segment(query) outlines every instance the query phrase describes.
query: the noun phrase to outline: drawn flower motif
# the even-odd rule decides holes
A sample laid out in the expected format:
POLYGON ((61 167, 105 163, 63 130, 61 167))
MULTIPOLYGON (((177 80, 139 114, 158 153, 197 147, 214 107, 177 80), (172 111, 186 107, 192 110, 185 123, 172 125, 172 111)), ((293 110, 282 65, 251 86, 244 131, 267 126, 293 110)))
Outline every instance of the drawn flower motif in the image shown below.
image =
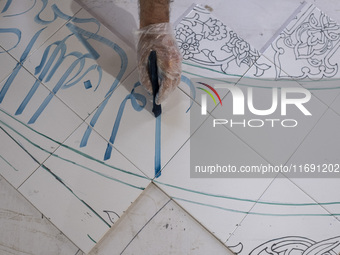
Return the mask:
POLYGON ((196 54, 200 53, 199 48, 199 42, 202 38, 202 36, 200 35, 195 34, 187 25, 183 25, 185 26, 180 28, 176 30, 176 37, 178 45, 183 57, 183 59, 186 59, 193 58, 194 54, 196 54))
POLYGON ((308 25, 307 36, 307 44, 311 46, 316 46, 314 45, 320 44, 325 46, 329 46, 330 41, 334 41, 339 39, 339 35, 337 33, 333 33, 337 30, 339 30, 339 25, 338 25, 323 14, 320 17, 318 21, 314 15, 313 13, 309 18, 308 25))
POLYGON ((257 51, 251 49, 250 45, 245 41, 241 38, 239 38, 237 34, 231 31, 230 34, 231 38, 230 39, 221 49, 227 52, 228 52, 232 53, 238 66, 239 66, 243 63, 249 66, 253 64, 256 59, 259 55, 257 51))
POLYGON ((204 35, 204 38, 206 38, 209 40, 220 40, 226 37, 227 37, 227 30, 225 25, 220 21, 216 19, 209 18, 208 20, 202 23, 202 31, 204 35))

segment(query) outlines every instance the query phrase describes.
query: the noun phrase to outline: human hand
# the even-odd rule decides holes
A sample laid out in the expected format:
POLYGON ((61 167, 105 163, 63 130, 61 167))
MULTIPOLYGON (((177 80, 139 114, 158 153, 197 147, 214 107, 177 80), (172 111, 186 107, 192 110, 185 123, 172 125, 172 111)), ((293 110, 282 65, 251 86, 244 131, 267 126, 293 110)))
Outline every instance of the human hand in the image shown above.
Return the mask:
POLYGON ((145 27, 139 30, 139 38, 137 48, 137 54, 139 78, 141 83, 150 94, 152 94, 152 83, 151 85, 148 69, 148 62, 149 56, 152 50, 156 51, 159 82, 160 87, 156 97, 156 104, 161 104, 178 85, 180 83, 181 75, 181 67, 182 57, 173 33, 172 27, 170 23, 157 23, 145 27))

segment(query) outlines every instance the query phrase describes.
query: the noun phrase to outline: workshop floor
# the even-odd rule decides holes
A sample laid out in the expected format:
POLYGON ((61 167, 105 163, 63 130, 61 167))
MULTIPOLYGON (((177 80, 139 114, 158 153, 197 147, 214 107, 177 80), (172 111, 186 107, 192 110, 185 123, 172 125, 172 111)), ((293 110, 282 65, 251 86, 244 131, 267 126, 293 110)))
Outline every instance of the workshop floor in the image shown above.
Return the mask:
MULTIPOLYGON (((163 107, 164 113, 157 121, 152 115, 149 97, 138 84, 134 46, 135 32, 138 22, 138 5, 136 0, 126 1, 83 0, 13 1, 0 1, 0 163, 0 254, 60 254, 64 255, 101 254, 237 254, 289 253, 340 254, 340 187, 338 178, 290 179, 280 175, 272 178, 210 179, 192 179, 189 175, 190 138, 203 134, 210 117, 224 118, 221 108, 208 103, 208 116, 190 128, 188 108, 192 111, 200 111, 199 90, 195 98, 187 81, 183 80, 179 87, 163 107), (159 142, 161 177, 154 179, 154 169, 157 164, 157 142, 159 142), (147 98, 144 109, 137 108, 141 98, 147 98)), ((172 2, 171 21, 176 24, 177 31, 194 30, 200 19, 217 21, 219 28, 236 34, 250 44, 255 60, 247 65, 228 63, 226 73, 239 76, 238 85, 246 84, 248 77, 275 78, 279 70, 281 76, 299 77, 294 71, 304 69, 308 63, 298 61, 287 54, 278 59, 275 50, 268 42, 282 43, 276 33, 285 27, 290 16, 322 16, 320 9, 340 24, 340 2, 335 0, 311 1, 303 5, 298 0, 276 1, 269 0, 249 1, 196 1, 203 6, 193 8, 193 2, 185 0, 172 2)), ((331 89, 326 90, 312 89, 312 98, 308 107, 314 115, 297 128, 280 131, 280 137, 271 129, 258 130, 255 134, 239 129, 226 129, 223 138, 232 163, 285 165, 308 162, 340 164, 340 90, 336 82, 327 84, 331 89)), ((188 54, 183 61, 183 75, 189 78, 200 76, 224 77, 225 73, 221 72, 222 64, 209 70, 194 65, 188 54)), ((327 48, 332 54, 325 56, 331 69, 340 63, 340 28, 335 25, 333 37, 334 44, 328 44, 327 48)), ((220 38, 199 41, 200 52, 209 49, 211 54, 221 51, 220 38)), ((311 88, 309 84, 296 79, 289 86, 311 88)), ((222 100, 226 105, 232 101, 229 94, 223 94, 222 100)), ((196 54, 196 60, 208 56, 196 54)), ((340 73, 336 72, 332 77, 338 78, 340 73)))

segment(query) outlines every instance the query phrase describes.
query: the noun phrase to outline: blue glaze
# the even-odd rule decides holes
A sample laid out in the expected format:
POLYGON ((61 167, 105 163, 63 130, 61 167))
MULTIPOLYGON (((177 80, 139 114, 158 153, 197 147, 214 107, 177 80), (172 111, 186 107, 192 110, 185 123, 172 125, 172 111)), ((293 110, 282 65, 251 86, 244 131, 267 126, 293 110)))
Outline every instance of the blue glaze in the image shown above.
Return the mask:
POLYGON ((104 161, 110 158, 111 157, 112 149, 112 145, 114 144, 115 140, 119 127, 124 110, 127 101, 131 99, 131 104, 134 109, 135 110, 139 112, 140 111, 144 108, 146 104, 146 100, 145 96, 135 92, 135 88, 136 88, 141 85, 138 81, 134 86, 130 94, 126 96, 126 97, 122 102, 119 108, 111 135, 104 157, 104 161), (137 101, 141 102, 141 104, 140 105, 137 101))
POLYGON ((6 12, 12 3, 12 0, 7 0, 7 1, 2 11, 0 12, 2 13, 6 12))
MULTIPOLYGON (((9 17, 18 16, 24 14, 28 12, 32 9, 33 9, 36 4, 36 0, 34 0, 34 2, 32 6, 28 9, 20 13, 14 14, 5 15, 2 17, 9 17)), ((5 13, 8 9, 10 6, 12 2, 12 0, 8 0, 6 3, 6 4, 4 8, 1 13, 5 13)))
MULTIPOLYGON (((11 33, 13 34, 18 38, 16 44, 11 48, 7 50, 8 52, 17 47, 18 43, 19 44, 21 40, 21 31, 19 29, 13 28, 0 28, 0 34, 3 33, 11 33)), ((5 51, 0 51, 0 52, 4 52, 5 51)))
POLYGON ((85 30, 78 27, 68 22, 67 26, 77 37, 94 57, 96 57, 98 53, 94 50, 92 46, 88 43, 86 38, 90 38, 106 45, 111 48, 117 52, 121 59, 121 69, 106 95, 105 94, 105 99, 100 105, 96 111, 90 122, 90 125, 85 132, 81 141, 80 146, 82 147, 86 146, 88 140, 92 130, 91 126, 94 127, 97 121, 105 107, 108 101, 112 95, 112 93, 118 85, 125 72, 127 68, 128 61, 127 56, 123 49, 121 48, 115 43, 103 37, 85 30))
POLYGON ((86 80, 88 81, 84 81, 84 83, 85 89, 89 89, 92 88, 92 85, 90 80, 86 80))
POLYGON ((156 123, 155 142, 155 178, 158 178, 161 174, 161 115, 159 115, 156 119, 156 123))
POLYGON ((14 67, 13 71, 9 77, 6 81, 0 92, 0 104, 1 104, 4 98, 14 79, 15 78, 22 67, 21 64, 27 57, 33 46, 40 34, 45 28, 39 30, 32 38, 28 44, 20 58, 20 63, 17 63, 15 69, 14 67))
MULTIPOLYGON (((196 93, 195 86, 194 86, 189 78, 183 75, 181 75, 181 81, 185 83, 185 84, 189 86, 193 100, 195 100, 196 96, 196 93)), ((191 108, 193 104, 193 101, 192 101, 189 107, 186 112, 187 113, 191 108)))

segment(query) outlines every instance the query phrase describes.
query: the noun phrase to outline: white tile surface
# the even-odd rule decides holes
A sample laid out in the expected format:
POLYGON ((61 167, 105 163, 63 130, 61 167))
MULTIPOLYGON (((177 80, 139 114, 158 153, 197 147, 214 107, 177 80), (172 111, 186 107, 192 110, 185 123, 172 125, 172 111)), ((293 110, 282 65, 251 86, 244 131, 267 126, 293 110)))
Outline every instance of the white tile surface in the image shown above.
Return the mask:
MULTIPOLYGON (((267 247, 267 252, 270 253, 271 249, 276 250, 279 246, 271 244, 278 243, 284 244, 281 248, 286 251, 285 245, 293 244, 297 245, 305 241, 309 241, 298 248, 294 245, 292 249, 298 249, 305 250, 313 244, 327 239, 340 237, 340 233, 339 222, 319 205, 296 186, 285 178, 277 178, 266 191, 259 201, 265 204, 257 203, 233 234, 228 240, 227 244, 232 245, 240 242, 244 245, 242 253, 247 254, 254 252, 251 254, 259 254, 261 250, 267 247), (300 205, 306 203, 311 205, 306 206, 300 205), (262 248, 254 249, 263 244, 262 248), (287 203, 291 205, 282 205, 282 203, 287 203), (273 202, 278 204, 267 204, 273 202), (263 215, 271 215, 268 217, 263 215), (282 243, 280 241, 287 241, 282 243)), ((339 249, 337 242, 333 248, 336 253, 339 249)))
MULTIPOLYGON (((192 178, 190 175, 190 146, 196 146, 189 143, 196 137, 206 137, 205 146, 202 150, 205 155, 212 155, 208 153, 214 150, 216 159, 220 159, 221 155, 225 155, 226 160, 231 166, 268 164, 267 162, 223 126, 224 135, 219 136, 219 151, 215 150, 217 141, 206 135, 212 119, 210 117, 198 130, 193 136, 190 141, 186 143, 164 169, 160 178, 155 181, 159 186, 179 203, 186 210, 213 233, 218 238, 223 241, 231 234, 237 225, 252 207, 273 179, 269 178, 259 179, 260 178, 250 179, 244 177, 240 178, 228 178, 228 174, 221 178, 212 178, 208 173, 199 178, 192 178)), ((218 163, 222 166, 222 161, 218 163)))
POLYGON ((4 49, 0 47, 0 71, 1 69, 0 77, 0 81, 1 81, 7 77, 10 74, 17 63, 14 58, 9 55, 4 49))
POLYGON ((276 70, 276 78, 286 79, 286 77, 295 79, 305 87, 311 90, 313 94, 326 104, 330 105, 335 98, 340 92, 337 80, 340 76, 338 68, 340 53, 339 47, 340 41, 340 25, 329 16, 314 5, 310 3, 306 3, 298 13, 291 20, 283 30, 263 54, 275 63, 278 68, 276 70))
MULTIPOLYGON (((189 173, 187 169, 189 136, 188 119, 184 113, 190 104, 190 99, 179 89, 164 107, 164 116, 162 120, 162 160, 163 172, 158 181, 184 188, 190 187, 208 192, 213 191, 235 198, 246 198, 240 201, 232 199, 211 198, 176 188, 157 184, 170 195, 174 194, 191 201, 176 200, 223 242, 230 236, 229 247, 242 242, 244 246, 241 252, 240 244, 233 250, 237 253, 248 253, 265 241, 296 234, 310 238, 308 242, 312 243, 339 236, 336 219, 331 216, 314 216, 291 218, 269 217, 250 215, 241 223, 248 211, 252 212, 319 213, 339 213, 338 202, 327 206, 324 202, 337 202, 337 180, 297 180, 296 183, 303 191, 289 182, 277 181, 261 200, 267 202, 320 202, 322 207, 313 205, 311 209, 275 207, 258 203, 252 208, 272 179, 233 180, 209 179, 195 180, 182 176, 189 173), (289 192, 283 193, 286 188, 289 192)), ((84 224, 82 214, 88 212, 88 207, 77 198, 59 181, 40 167, 20 188, 40 210, 46 211, 54 223, 64 229, 66 234, 86 252, 95 245, 85 233, 97 242, 108 228, 97 222, 94 216, 84 224), (47 200, 56 202, 65 214, 60 214, 56 207, 42 201, 47 200)), ((240 36, 260 49, 276 30, 298 5, 299 1, 291 0, 280 3, 264 0, 252 4, 245 0, 235 3, 214 1, 208 4, 214 11, 216 17, 235 30, 240 36)), ((283 155, 277 155, 274 161, 281 162, 287 160, 297 147, 295 158, 326 158, 337 159, 337 122, 338 118, 337 90, 311 91, 314 95, 336 112, 328 111, 313 130, 314 125, 328 107, 318 101, 312 100, 313 121, 304 125, 304 130, 280 138, 280 145, 292 143, 292 146, 282 146, 283 155), (315 142, 320 153, 309 154, 302 150, 315 142), (325 131, 327 139, 322 138, 325 131)), ((154 173, 154 136, 155 120, 150 112, 150 106, 137 114, 128 101, 110 160, 105 163, 139 173, 138 168, 152 178, 154 173), (141 147, 134 141, 140 141, 148 147, 141 147)), ((45 162, 57 173, 61 175, 65 185, 69 185, 78 197, 91 202, 101 216, 114 223, 139 192, 132 192, 123 200, 120 193, 128 192, 126 188, 116 189, 120 185, 113 185, 79 169, 76 165, 62 163, 53 156, 45 162), (110 195, 101 200, 102 189, 107 189, 119 206, 110 204, 110 195), (115 208, 120 208, 120 213, 115 213, 115 208), (89 193, 92 188, 95 192, 89 193)), ((2 147, 6 160, 21 171, 19 175, 13 175, 10 171, 6 176, 16 187, 60 145, 47 138, 43 137, 2 113, 0 118, 20 132, 16 133, 6 126, 1 125, 18 143, 6 137, 8 148, 2 147), (17 152, 20 157, 29 158, 23 147, 40 162, 17 162, 13 154, 17 152), (21 134, 33 141, 48 152, 43 152, 24 138, 21 134)), ((103 154, 113 126, 117 109, 125 96, 129 94, 136 79, 132 74, 128 83, 120 86, 114 101, 114 93, 108 106, 96 125, 86 147, 79 148, 85 124, 79 128, 67 142, 71 147, 95 157, 98 161, 93 164, 63 147, 56 154, 98 170, 112 177, 117 177, 115 172, 103 167, 103 154)), ((181 224, 185 215, 182 211, 161 210, 140 233, 126 249, 127 254, 144 251, 151 255, 155 248, 147 244, 151 242, 149 238, 163 238, 159 243, 159 253, 164 253, 172 243, 171 238, 180 234, 184 243, 179 246, 173 245, 173 254, 183 254, 181 248, 190 249, 195 244, 197 233, 204 233, 190 220, 188 224, 194 233, 188 236, 179 227, 174 234, 167 232, 166 224, 170 215, 174 226, 181 224), (168 237, 164 243, 165 232, 168 237)), ((235 144, 236 150, 227 150, 235 161, 245 158, 250 162, 264 162, 259 154, 271 162, 277 144, 267 139, 270 134, 265 132, 247 137, 240 133, 233 134, 226 130, 226 142, 235 144), (261 140, 266 141, 267 146, 261 146, 261 140)), ((127 33, 133 34, 133 20, 137 20, 137 1, 122 2, 84 1, 89 6, 93 6, 92 12, 102 16, 101 20, 113 30, 119 22, 112 22, 123 16, 127 20, 117 33, 128 39, 128 44, 133 45, 131 37, 126 37, 127 33)), ((83 82, 87 80, 87 75, 77 86, 57 92, 57 96, 84 119, 98 106, 112 81, 98 88, 96 92, 85 90, 83 82)), ((57 105, 49 104, 43 114, 61 107, 68 110, 46 119, 41 115, 32 127, 63 142, 82 121, 57 99, 57 105), (69 114, 66 131, 60 128, 60 116, 65 114, 69 114), (47 126, 38 125, 38 121, 49 122, 47 126)), ((139 209, 135 207, 126 226, 119 219, 116 225, 123 235, 123 243, 121 236, 112 234, 112 243, 124 248, 136 234, 159 206, 153 207, 148 203, 139 209), (136 214, 141 216, 134 220, 136 214)), ((67 21, 59 18, 48 26, 42 33, 29 54, 38 49, 36 56, 42 53, 44 47, 38 48, 67 21)), ((62 2, 49 1, 48 6, 42 14, 47 19, 53 15, 50 5, 54 3, 71 16, 79 10, 77 3, 66 1, 62 2)), ((15 80, 30 86, 22 91, 13 85, 8 93, 21 95, 20 102, 31 86, 32 76, 21 70, 15 80)), ((32 33, 25 33, 17 48, 9 51, 19 60, 28 41, 39 27, 32 26, 32 33)), ((318 7, 335 18, 338 2, 329 0, 321 2, 315 1, 318 7)), ((35 99, 35 105, 31 102, 18 118, 26 123, 41 102, 35 99)), ((171 20, 180 15, 192 2, 174 1, 171 20)), ((108 54, 107 59, 99 64, 106 65, 104 82, 117 75, 109 68, 113 61, 108 54)), ((213 240, 202 247, 219 254, 225 254, 219 247, 217 241, 213 240)), ((0 45, 7 48, 18 40, 13 35, 9 37, 0 36, 0 45)), ((19 102, 11 100, 1 105, 9 113, 14 114, 19 102)), ((125 179, 123 173, 118 177, 137 185, 147 186, 136 177, 125 179)), ((60 78, 61 72, 45 85, 51 90, 60 78)), ((41 85, 35 95, 44 98, 48 90, 41 85)), ((95 70, 88 73, 93 87, 98 78, 95 70)), ((15 61, 10 69, 6 64, 0 75, 6 77, 14 67, 15 61)), ((68 49, 83 51, 74 39, 68 49)), ((28 61, 24 64, 33 74, 39 61, 29 66, 28 61)), ((65 27, 51 38, 57 38, 58 34, 65 36, 65 27)), ((93 26, 79 25, 94 32, 95 26, 92 22, 93 26)), ((104 28, 98 33, 111 37, 104 28)), ((35 13, 39 9, 33 9, 22 17, 35 13)), ((1 160, 1 166, 9 167, 5 160, 1 160)), ((180 86, 188 94, 187 86, 180 86)), ((195 104, 193 109, 199 110, 199 105, 195 104)), ((1 13, 2 22, 6 13, 1 13)), ((260 101, 261 105, 265 106, 266 101, 260 101)), ((149 197, 157 196, 150 192, 149 197)), ((340 252, 336 246, 333 251, 340 252)), ((288 63, 289 68, 295 64, 288 63)), ((84 70, 93 63, 86 65, 84 70)))
POLYGON ((0 16, 1 24, 1 28, 7 28, 16 29, 15 31, 11 30, 0 33, 0 45, 16 58, 20 62, 25 60, 27 56, 31 54, 63 25, 76 13, 80 10, 80 6, 75 1, 65 0, 58 1, 54 0, 46 1, 46 6, 40 1, 26 0, 28 1, 10 1, 7 11, 5 7, 8 1, 3 1, 0 7, 2 11, 0 16), (56 14, 57 8, 61 11, 60 15, 56 14), (33 42, 30 46, 29 42, 33 42), (36 16, 35 20, 32 19, 36 16))
POLYGON ((293 178, 292 181, 319 203, 321 203, 324 208, 331 213, 338 214, 340 209, 338 192, 339 188, 339 178, 340 174, 337 165, 340 159, 338 151, 340 138, 338 134, 338 130, 340 125, 340 117, 330 109, 328 110, 318 123, 311 133, 298 149, 294 155, 290 160, 289 164, 295 164, 302 167, 302 169, 315 168, 315 172, 313 174, 311 171, 302 173, 299 178, 293 178))
MULTIPOLYGON (((253 75, 257 73, 256 66, 253 66, 237 84, 236 87, 240 88, 245 96, 245 110, 243 115, 233 115, 234 108, 232 95, 230 92, 223 100, 223 107, 216 107, 212 114, 216 118, 230 120, 226 127, 230 130, 272 164, 276 165, 285 164, 300 144, 320 118, 327 108, 319 99, 312 95, 310 100, 302 105, 311 115, 307 115, 294 105, 287 105, 285 114, 282 110, 282 88, 291 89, 303 89, 302 86, 295 81, 291 80, 284 81, 275 79, 274 65, 262 56, 257 62, 257 65, 266 65, 271 67, 258 79, 253 75), (260 110, 269 110, 274 106, 272 113, 265 113, 265 115, 255 114, 249 110, 249 98, 252 97, 252 104, 255 109, 260 110), (274 104, 272 98, 273 92, 277 99, 277 105, 274 104), (241 124, 231 125, 232 120, 241 124), (249 95, 251 89, 253 96, 249 95), (252 126, 263 126, 257 128, 252 126), (279 88, 275 93, 275 88, 279 88), (296 127, 286 127, 296 125, 296 127)), ((288 91, 286 98, 305 98, 308 91, 298 91, 298 93, 288 91)))
POLYGON ((68 181, 60 179, 57 175, 49 170, 45 167, 41 167, 18 189, 29 201, 61 230, 66 236, 71 237, 73 242, 84 252, 89 252, 95 244, 95 242, 99 241, 104 234, 109 229, 110 225, 108 224, 92 210, 90 206, 78 196, 76 190, 72 191, 68 184, 68 181))
POLYGON ((136 67, 135 52, 127 46, 83 9, 73 17, 74 18, 59 30, 34 53, 25 63, 25 67, 41 81, 83 119, 87 118, 112 90, 116 88, 120 81, 125 79, 130 72, 136 67), (75 32, 78 28, 79 32, 75 32))
MULTIPOLYGON (((105 222, 112 226, 120 216, 121 217, 130 205, 141 193, 150 181, 132 164, 116 150, 113 150, 110 160, 103 162, 103 155, 106 148, 107 142, 95 132, 92 133, 91 142, 88 146, 79 149, 79 143, 84 132, 87 126, 85 123, 75 131, 60 148, 57 149, 51 157, 44 162, 45 166, 66 182, 66 183, 79 198, 84 201, 105 220, 105 222)), ((44 201, 48 204, 48 199, 44 201)))
MULTIPOLYGON (((125 106, 115 141, 112 145, 123 154, 143 172, 152 179, 155 175, 155 165, 154 161, 155 147, 155 135, 156 119, 151 111, 152 105, 151 97, 146 92, 144 88, 137 86, 133 93, 142 95, 145 97, 147 104, 141 111, 137 111, 133 106, 130 99, 127 100, 125 106)), ((162 106, 161 125, 161 168, 165 165, 184 143, 189 137, 190 132, 189 117, 187 110, 190 106, 191 101, 189 97, 177 88, 175 91, 162 106)), ((97 123, 93 128, 108 141, 111 136, 113 127, 114 127, 119 115, 119 111, 124 99, 131 93, 134 85, 138 80, 137 72, 133 72, 123 83, 122 85, 117 88, 109 99, 107 105, 97 123)), ((92 114, 86 121, 89 125, 93 116, 92 114)), ((143 102, 136 101, 139 105, 143 102)))

